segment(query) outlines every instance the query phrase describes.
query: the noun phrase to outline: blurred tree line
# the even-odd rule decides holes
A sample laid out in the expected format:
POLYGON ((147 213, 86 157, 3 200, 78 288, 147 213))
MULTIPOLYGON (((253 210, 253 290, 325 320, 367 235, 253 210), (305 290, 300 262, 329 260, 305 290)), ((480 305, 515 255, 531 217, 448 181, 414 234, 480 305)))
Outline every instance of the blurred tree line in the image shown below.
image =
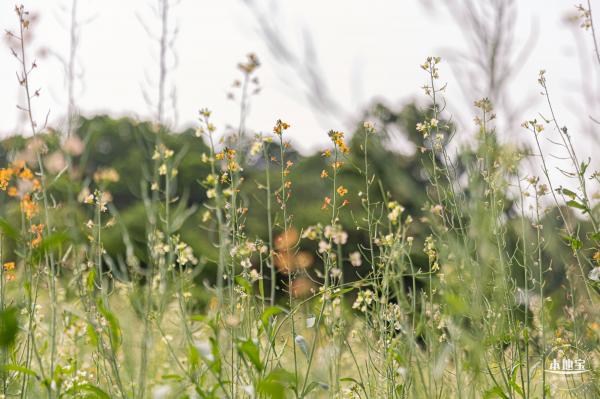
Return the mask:
MULTIPOLYGON (((98 186, 111 193, 110 215, 114 218, 114 226, 104 232, 102 238, 106 252, 105 260, 118 278, 126 279, 127 259, 134 254, 143 268, 147 258, 147 233, 148 219, 146 207, 153 175, 152 157, 157 137, 174 152, 179 165, 174 189, 178 200, 174 217, 181 239, 193 248, 202 269, 199 278, 213 280, 218 249, 213 245, 217 240, 210 221, 203 220, 207 195, 201 183, 209 173, 209 166, 201 160, 209 151, 207 144, 191 129, 175 133, 146 122, 138 122, 128 118, 113 119, 105 115, 81 119, 71 138, 61 144, 60 133, 52 131, 33 139, 17 136, 4 139, 0 144, 2 165, 6 165, 18 158, 35 165, 34 151, 42 150, 52 200, 59 224, 57 228, 69 236, 71 242, 84 244, 87 239, 86 223, 91 217, 89 209, 82 204, 82 195, 98 186)), ((426 220, 430 212, 429 182, 426 169, 430 163, 425 157, 423 136, 414 126, 427 118, 427 113, 411 103, 397 110, 377 102, 364 113, 364 119, 373 121, 378 128, 377 138, 369 140, 369 169, 376 177, 376 189, 371 193, 372 201, 381 202, 383 210, 387 201, 396 200, 414 220, 410 231, 414 241, 412 258, 418 269, 427 270, 428 261, 421 249, 429 231, 426 220), (400 134, 402 151, 393 148, 400 134)), ((286 158, 294 162, 290 177, 293 182, 289 213, 293 215, 293 228, 298 237, 303 228, 317 223, 328 224, 330 214, 321 210, 324 197, 331 195, 331 183, 320 178, 321 171, 327 169, 327 161, 320 152, 304 156, 291 148, 286 158)), ((360 194, 364 189, 364 176, 361 171, 364 163, 364 130, 361 123, 349 136, 350 155, 339 175, 339 183, 348 189, 349 206, 342 214, 341 222, 349 235, 347 248, 356 248, 367 240, 367 232, 356 228, 363 220, 360 194)), ((245 224, 248 237, 267 241, 265 174, 266 162, 277 163, 276 159, 249 156, 243 170, 244 182, 241 191, 242 199, 249 208, 245 224)), ((544 257, 553 267, 547 278, 548 292, 556 291, 564 282, 561 277, 571 258, 571 250, 559 233, 563 227, 554 209, 544 216, 544 257)), ((516 203, 506 194, 507 246, 518 255, 521 226, 516 203)), ((18 201, 11 201, 3 192, 1 216, 16 229, 20 225, 18 201)), ((465 146, 458 151, 456 176, 469 178, 469 170, 460 166, 469 164, 469 158, 477 157, 477 149, 465 146)), ((302 240, 298 249, 305 255, 303 263, 319 268, 315 242, 302 240)), ((351 281, 368 274, 370 267, 364 262, 361 268, 345 265, 345 281, 351 281)), ((282 234, 276 204, 274 212, 274 237, 282 234)), ((278 167, 271 167, 271 184, 277 188, 278 167)), ((272 142, 269 148, 272 155, 279 154, 278 143, 272 142)), ((581 230, 584 235, 589 227, 582 221, 581 230)), ((494 142, 494 148, 501 148, 500 144, 494 142)), ((562 211, 572 216, 568 208, 562 211)))

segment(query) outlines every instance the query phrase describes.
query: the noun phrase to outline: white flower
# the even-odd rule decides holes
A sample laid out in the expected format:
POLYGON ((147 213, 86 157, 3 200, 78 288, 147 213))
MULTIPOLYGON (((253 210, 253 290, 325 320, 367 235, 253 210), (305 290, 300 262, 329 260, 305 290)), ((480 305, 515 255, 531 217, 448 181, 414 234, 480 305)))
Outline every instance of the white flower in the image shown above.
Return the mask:
POLYGON ((167 398, 168 396, 171 392, 171 388, 167 385, 158 385, 153 388, 152 393, 152 398, 155 399, 160 399, 167 398))
POLYGON ((334 236, 333 240, 335 244, 342 245, 346 244, 348 238, 348 234, 344 231, 340 231, 334 236))
POLYGON ((162 164, 162 166, 161 164, 158 170, 160 175, 166 175, 167 173, 167 166, 166 164, 162 164))
POLYGON ((352 253, 351 253, 349 257, 351 262, 352 266, 356 267, 360 267, 362 264, 362 260, 360 252, 356 251, 352 253))
POLYGON ((252 269, 249 274, 252 281, 255 282, 261 279, 262 277, 259 272, 255 269, 252 269))
POLYGON ((323 240, 321 240, 318 245, 319 247, 318 251, 320 252, 318 253, 323 253, 328 251, 331 249, 331 245, 325 241, 323 240))
POLYGON ((307 328, 311 328, 315 325, 316 319, 316 318, 313 314, 306 319, 306 326, 307 328))
POLYGON ((263 143, 261 141, 257 141, 252 144, 252 146, 250 152, 252 156, 255 156, 261 152, 263 147, 263 143))
POLYGON ((342 272, 341 269, 337 268, 332 268, 331 270, 331 274, 332 278, 340 278, 342 276, 342 272))
POLYGON ((241 266, 246 269, 248 269, 252 267, 252 264, 249 258, 246 258, 241 261, 241 266))
POLYGON ((214 355, 212 354, 212 350, 210 342, 206 340, 202 341, 196 341, 194 345, 195 347, 198 351, 200 355, 208 361, 210 362, 214 361, 214 355))
POLYGON ((309 357, 309 353, 308 344, 304 337, 298 334, 295 338, 295 342, 296 344, 304 354, 308 359, 309 357))
POLYGON ((244 392, 252 398, 254 397, 254 387, 251 385, 244 385, 243 388, 244 392))
POLYGON ((598 282, 600 282, 600 267, 596 267, 592 269, 588 275, 588 278, 593 281, 598 282))

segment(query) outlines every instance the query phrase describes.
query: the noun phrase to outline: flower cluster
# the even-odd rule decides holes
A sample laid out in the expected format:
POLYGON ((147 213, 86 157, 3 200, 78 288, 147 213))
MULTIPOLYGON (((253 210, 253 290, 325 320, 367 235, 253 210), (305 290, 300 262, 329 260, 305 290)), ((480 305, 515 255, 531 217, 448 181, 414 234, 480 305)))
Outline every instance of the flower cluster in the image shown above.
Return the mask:
POLYGON ((21 200, 20 204, 21 210, 24 214, 27 219, 30 220, 34 218, 39 212, 39 206, 37 202, 33 200, 29 194, 25 194, 21 200))
POLYGON ((540 122, 539 124, 536 118, 532 120, 523 122, 521 125, 524 128, 533 132, 537 134, 541 133, 544 129, 544 124, 543 126, 540 122))
POLYGON ((383 319, 390 324, 395 331, 399 331, 402 330, 402 324, 401 324, 403 316, 401 306, 395 303, 389 304, 383 304, 383 319))
POLYGON ((323 232, 323 236, 327 239, 334 242, 337 245, 345 245, 347 241, 348 237, 348 232, 344 231, 341 225, 337 225, 331 226, 327 225, 323 232))
POLYGON ((576 7, 578 12, 577 19, 581 22, 580 27, 586 30, 590 29, 592 26, 591 12, 590 9, 584 7, 584 6, 580 4, 576 7))
POLYGON ((241 62, 238 64, 238 68, 243 72, 248 75, 249 75, 253 72, 260 66, 260 62, 257 56, 253 53, 249 53, 248 55, 247 53, 247 61, 245 62, 241 62))
POLYGON ((349 153, 349 149, 344 142, 344 134, 345 133, 337 131, 331 130, 327 133, 334 144, 340 151, 340 152, 344 154, 348 154, 349 153))
POLYGON ((389 212, 387 216, 389 221, 394 225, 397 224, 401 216, 405 209, 404 207, 400 205, 397 201, 392 201, 387 204, 389 211, 389 212))
POLYGON ((34 224, 30 226, 30 232, 32 235, 31 246, 35 248, 36 247, 40 245, 42 241, 42 235, 44 227, 44 225, 42 224, 34 224))
POLYGON ((113 168, 101 168, 94 173, 93 178, 96 183, 105 183, 118 182, 120 177, 117 171, 113 168))
POLYGON ((15 271, 15 262, 8 262, 4 263, 3 268, 4 274, 6 281, 14 281, 16 278, 15 271))
POLYGON ((439 77, 438 65, 441 61, 441 57, 433 57, 429 56, 431 57, 427 57, 425 62, 421 65, 421 68, 426 71, 429 72, 434 79, 438 79, 439 77))
POLYGON ((424 138, 425 138, 429 137, 431 132, 433 129, 437 129, 439 122, 436 118, 432 118, 428 121, 421 122, 416 124, 416 130, 421 133, 422 133, 424 138))
POLYGON ((280 119, 278 119, 273 129, 273 132, 278 135, 281 136, 284 131, 290 128, 290 125, 286 122, 285 122, 280 119))
MULTIPOLYGON (((169 171, 168 160, 173 157, 174 151, 168 148, 164 144, 160 144, 160 145, 156 147, 152 157, 153 160, 160 161, 160 164, 158 170, 160 176, 166 176, 169 171)), ((177 176, 177 169, 171 168, 170 172, 172 177, 177 176)))
POLYGON ((375 126, 372 122, 366 121, 363 124, 363 126, 364 130, 368 133, 375 133, 375 126))
POLYGON ((98 190, 96 190, 92 195, 86 187, 79 195, 80 202, 91 205, 95 204, 100 208, 101 212, 105 212, 108 210, 106 205, 113 199, 110 193, 98 190))
POLYGON ((435 243, 433 238, 430 234, 425 241, 424 248, 423 252, 428 256, 429 263, 431 266, 431 270, 435 272, 439 270, 438 258, 435 243))
POLYGON ((177 252, 177 264, 182 265, 190 264, 194 265, 198 264, 198 259, 194 256, 193 249, 186 243, 181 241, 179 236, 173 236, 171 240, 177 252))
POLYGON ((362 312, 366 312, 368 308, 373 302, 375 300, 375 296, 373 292, 369 289, 363 291, 359 291, 356 299, 352 307, 353 309, 357 309, 362 312))
POLYGON ((30 195, 31 193, 41 191, 41 182, 35 177, 33 172, 26 165, 24 161, 20 160, 13 163, 7 168, 0 169, 0 190, 5 191, 11 197, 19 197, 23 198, 30 195))
POLYGON ((240 166, 236 159, 237 157, 237 151, 234 149, 226 147, 222 151, 215 154, 215 159, 220 161, 225 160, 227 165, 228 172, 234 172, 242 170, 240 166))
POLYGON ((214 132, 216 128, 209 120, 211 113, 210 109, 204 108, 199 110, 200 120, 202 122, 204 122, 204 126, 200 126, 196 128, 195 135, 197 137, 201 137, 207 132, 210 134, 214 132))

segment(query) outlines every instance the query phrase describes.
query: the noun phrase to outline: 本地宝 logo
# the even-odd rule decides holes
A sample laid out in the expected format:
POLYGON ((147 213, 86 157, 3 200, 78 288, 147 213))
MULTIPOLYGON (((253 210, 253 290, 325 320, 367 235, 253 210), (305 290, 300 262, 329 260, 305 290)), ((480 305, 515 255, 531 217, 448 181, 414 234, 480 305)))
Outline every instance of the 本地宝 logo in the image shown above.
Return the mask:
POLYGON ((593 375, 591 367, 593 367, 585 351, 569 344, 555 346, 547 353, 544 368, 546 375, 547 381, 553 390, 574 392, 575 391, 582 391, 590 386, 593 375))

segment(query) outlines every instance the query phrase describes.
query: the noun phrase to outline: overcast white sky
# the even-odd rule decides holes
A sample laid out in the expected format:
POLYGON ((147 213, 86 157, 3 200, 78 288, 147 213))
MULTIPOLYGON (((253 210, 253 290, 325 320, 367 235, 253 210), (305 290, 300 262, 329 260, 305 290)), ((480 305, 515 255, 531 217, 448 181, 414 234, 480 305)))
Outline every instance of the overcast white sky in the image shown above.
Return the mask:
MULTIPOLYGON (((256 52, 263 64, 258 73, 263 89, 261 94, 253 99, 248 125, 250 129, 268 131, 278 117, 290 121, 295 144, 303 150, 319 147, 327 140, 325 132, 330 129, 348 130, 360 116, 360 111, 376 97, 398 105, 423 95, 419 88, 426 80, 419 66, 427 55, 447 55, 465 47, 464 39, 442 0, 396 0, 347 0, 257 1, 263 9, 278 5, 269 15, 281 27, 280 32, 293 51, 302 55, 305 35, 311 36, 321 75, 343 110, 341 118, 319 118, 306 101, 299 78, 290 70, 281 67, 261 37, 255 17, 241 0, 182 0, 172 9, 172 25, 178 29, 174 50, 179 58, 168 85, 176 89, 176 106, 170 107, 169 119, 174 122, 172 109, 176 110, 178 128, 194 124, 198 108, 212 108, 218 127, 237 124, 238 109, 236 104, 226 99, 232 81, 240 76, 235 66, 249 52, 256 52)), ((78 19, 84 22, 79 33, 78 64, 83 72, 76 93, 77 106, 82 114, 108 113, 115 116, 130 115, 143 119, 151 118, 153 111, 143 98, 142 87, 153 97, 155 90, 145 76, 156 84, 158 47, 138 21, 139 16, 158 34, 159 26, 151 10, 158 0, 125 1, 121 0, 85 1, 79 0, 78 19)), ((527 50, 530 55, 511 85, 515 103, 531 97, 519 118, 535 116, 536 111, 544 111, 537 84, 537 70, 546 69, 564 124, 588 120, 589 111, 583 111, 581 85, 596 85, 596 78, 582 77, 576 39, 564 21, 565 14, 574 12, 576 2, 561 0, 517 1, 516 48, 536 28, 538 33, 535 47, 527 50)), ((26 7, 40 16, 34 48, 47 47, 59 54, 67 54, 69 43, 67 25, 71 0, 33 0, 24 2, 26 7)), ((38 120, 50 109, 52 122, 58 126, 66 110, 66 96, 64 74, 59 62, 53 56, 38 60, 39 68, 32 77, 34 86, 42 88, 42 97, 34 104, 38 120)), ((22 127, 16 105, 19 89, 14 72, 17 67, 6 46, 1 46, 0 79, 1 135, 17 134, 22 127)), ((449 65, 445 62, 441 67, 442 80, 447 81, 450 110, 461 120, 470 122, 472 99, 465 99, 449 65)), ((17 25, 12 2, 3 1, 0 6, 0 28, 15 29, 17 25)), ((584 47, 585 65, 594 76, 598 74, 587 34, 583 31, 579 39, 584 47)), ((505 135, 523 135, 521 131, 509 131, 505 135)), ((582 146, 582 156, 590 146, 582 146)))

